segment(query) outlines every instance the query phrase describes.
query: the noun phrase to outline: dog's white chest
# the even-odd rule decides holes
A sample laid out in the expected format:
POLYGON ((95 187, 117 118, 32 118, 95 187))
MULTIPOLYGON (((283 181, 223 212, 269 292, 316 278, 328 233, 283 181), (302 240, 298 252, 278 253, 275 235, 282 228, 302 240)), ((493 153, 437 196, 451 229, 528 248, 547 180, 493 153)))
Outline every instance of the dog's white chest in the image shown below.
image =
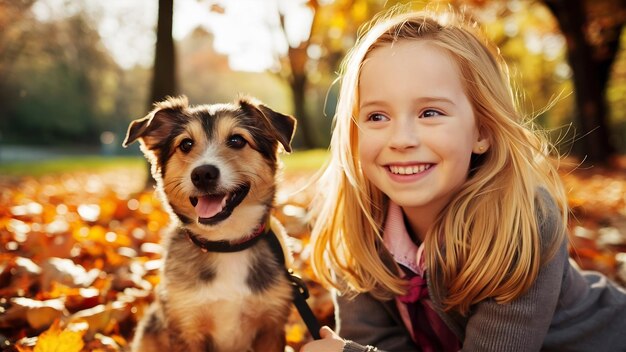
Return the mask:
POLYGON ((251 314, 248 310, 251 305, 244 303, 252 298, 253 294, 246 281, 248 276, 250 256, 245 252, 227 253, 218 255, 215 264, 215 277, 199 285, 193 290, 178 290, 174 287, 170 287, 170 303, 178 306, 187 318, 189 324, 206 320, 209 315, 212 321, 207 328, 211 330, 214 341, 219 351, 245 351, 250 345, 254 334, 242 333, 242 321, 251 314))
POLYGON ((252 293, 247 283, 249 272, 250 255, 245 250, 244 252, 226 253, 218 255, 215 264, 215 271, 216 275, 214 279, 206 283, 198 293, 200 301, 215 301, 219 300, 230 301, 239 301, 252 293))

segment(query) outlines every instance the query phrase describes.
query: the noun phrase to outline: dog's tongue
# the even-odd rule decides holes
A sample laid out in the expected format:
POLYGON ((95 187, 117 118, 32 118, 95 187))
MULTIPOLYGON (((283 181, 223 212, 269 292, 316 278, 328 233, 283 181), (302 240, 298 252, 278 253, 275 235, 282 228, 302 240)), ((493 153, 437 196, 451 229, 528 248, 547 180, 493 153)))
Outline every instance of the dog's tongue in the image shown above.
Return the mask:
POLYGON ((196 214, 200 218, 210 218, 221 212, 226 202, 226 195, 219 195, 217 196, 203 196, 198 198, 198 202, 195 207, 196 214))

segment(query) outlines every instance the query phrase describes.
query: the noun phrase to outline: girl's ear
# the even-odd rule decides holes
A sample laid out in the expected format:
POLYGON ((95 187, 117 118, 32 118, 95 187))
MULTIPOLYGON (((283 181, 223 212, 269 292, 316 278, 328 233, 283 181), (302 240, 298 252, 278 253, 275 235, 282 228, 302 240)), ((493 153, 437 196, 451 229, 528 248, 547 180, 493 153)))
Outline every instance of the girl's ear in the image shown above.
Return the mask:
POLYGON ((484 129, 483 129, 479 131, 479 135, 477 140, 474 144, 472 151, 475 154, 482 154, 486 152, 490 147, 491 143, 491 140, 484 129))

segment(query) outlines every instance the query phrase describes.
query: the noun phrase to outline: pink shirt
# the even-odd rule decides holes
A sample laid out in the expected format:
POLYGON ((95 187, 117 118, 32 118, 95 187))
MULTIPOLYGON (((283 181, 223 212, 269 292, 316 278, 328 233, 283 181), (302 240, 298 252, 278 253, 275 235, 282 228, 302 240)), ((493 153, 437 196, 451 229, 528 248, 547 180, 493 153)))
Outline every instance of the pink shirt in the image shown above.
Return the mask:
POLYGON ((390 201, 385 224, 383 239, 385 245, 392 255, 395 261, 417 275, 410 280, 418 285, 406 295, 396 298, 396 304, 405 325, 410 333, 413 340, 425 351, 435 351, 443 347, 443 351, 460 351, 460 344, 458 340, 432 308, 425 281, 424 245, 416 246, 406 228, 401 207, 390 201), (430 326, 434 333, 434 337, 417 336, 414 325, 430 326), (412 318, 408 309, 414 309, 415 300, 423 305, 422 314, 412 318))

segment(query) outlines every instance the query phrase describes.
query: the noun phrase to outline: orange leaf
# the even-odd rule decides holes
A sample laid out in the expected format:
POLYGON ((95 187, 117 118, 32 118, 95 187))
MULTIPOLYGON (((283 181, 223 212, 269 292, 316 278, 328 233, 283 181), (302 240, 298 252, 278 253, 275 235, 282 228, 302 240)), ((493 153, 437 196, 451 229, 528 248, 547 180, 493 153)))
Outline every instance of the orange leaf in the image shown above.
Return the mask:
POLYGON ((40 335, 36 346, 35 347, 34 352, 80 352, 84 345, 83 339, 82 338, 86 330, 86 324, 78 324, 72 325, 67 328, 62 330, 59 325, 59 321, 57 319, 49 329, 40 335))
POLYGON ((298 343, 302 341, 304 339, 306 331, 301 324, 292 324, 292 325, 286 327, 286 338, 288 342, 293 343, 298 343))

